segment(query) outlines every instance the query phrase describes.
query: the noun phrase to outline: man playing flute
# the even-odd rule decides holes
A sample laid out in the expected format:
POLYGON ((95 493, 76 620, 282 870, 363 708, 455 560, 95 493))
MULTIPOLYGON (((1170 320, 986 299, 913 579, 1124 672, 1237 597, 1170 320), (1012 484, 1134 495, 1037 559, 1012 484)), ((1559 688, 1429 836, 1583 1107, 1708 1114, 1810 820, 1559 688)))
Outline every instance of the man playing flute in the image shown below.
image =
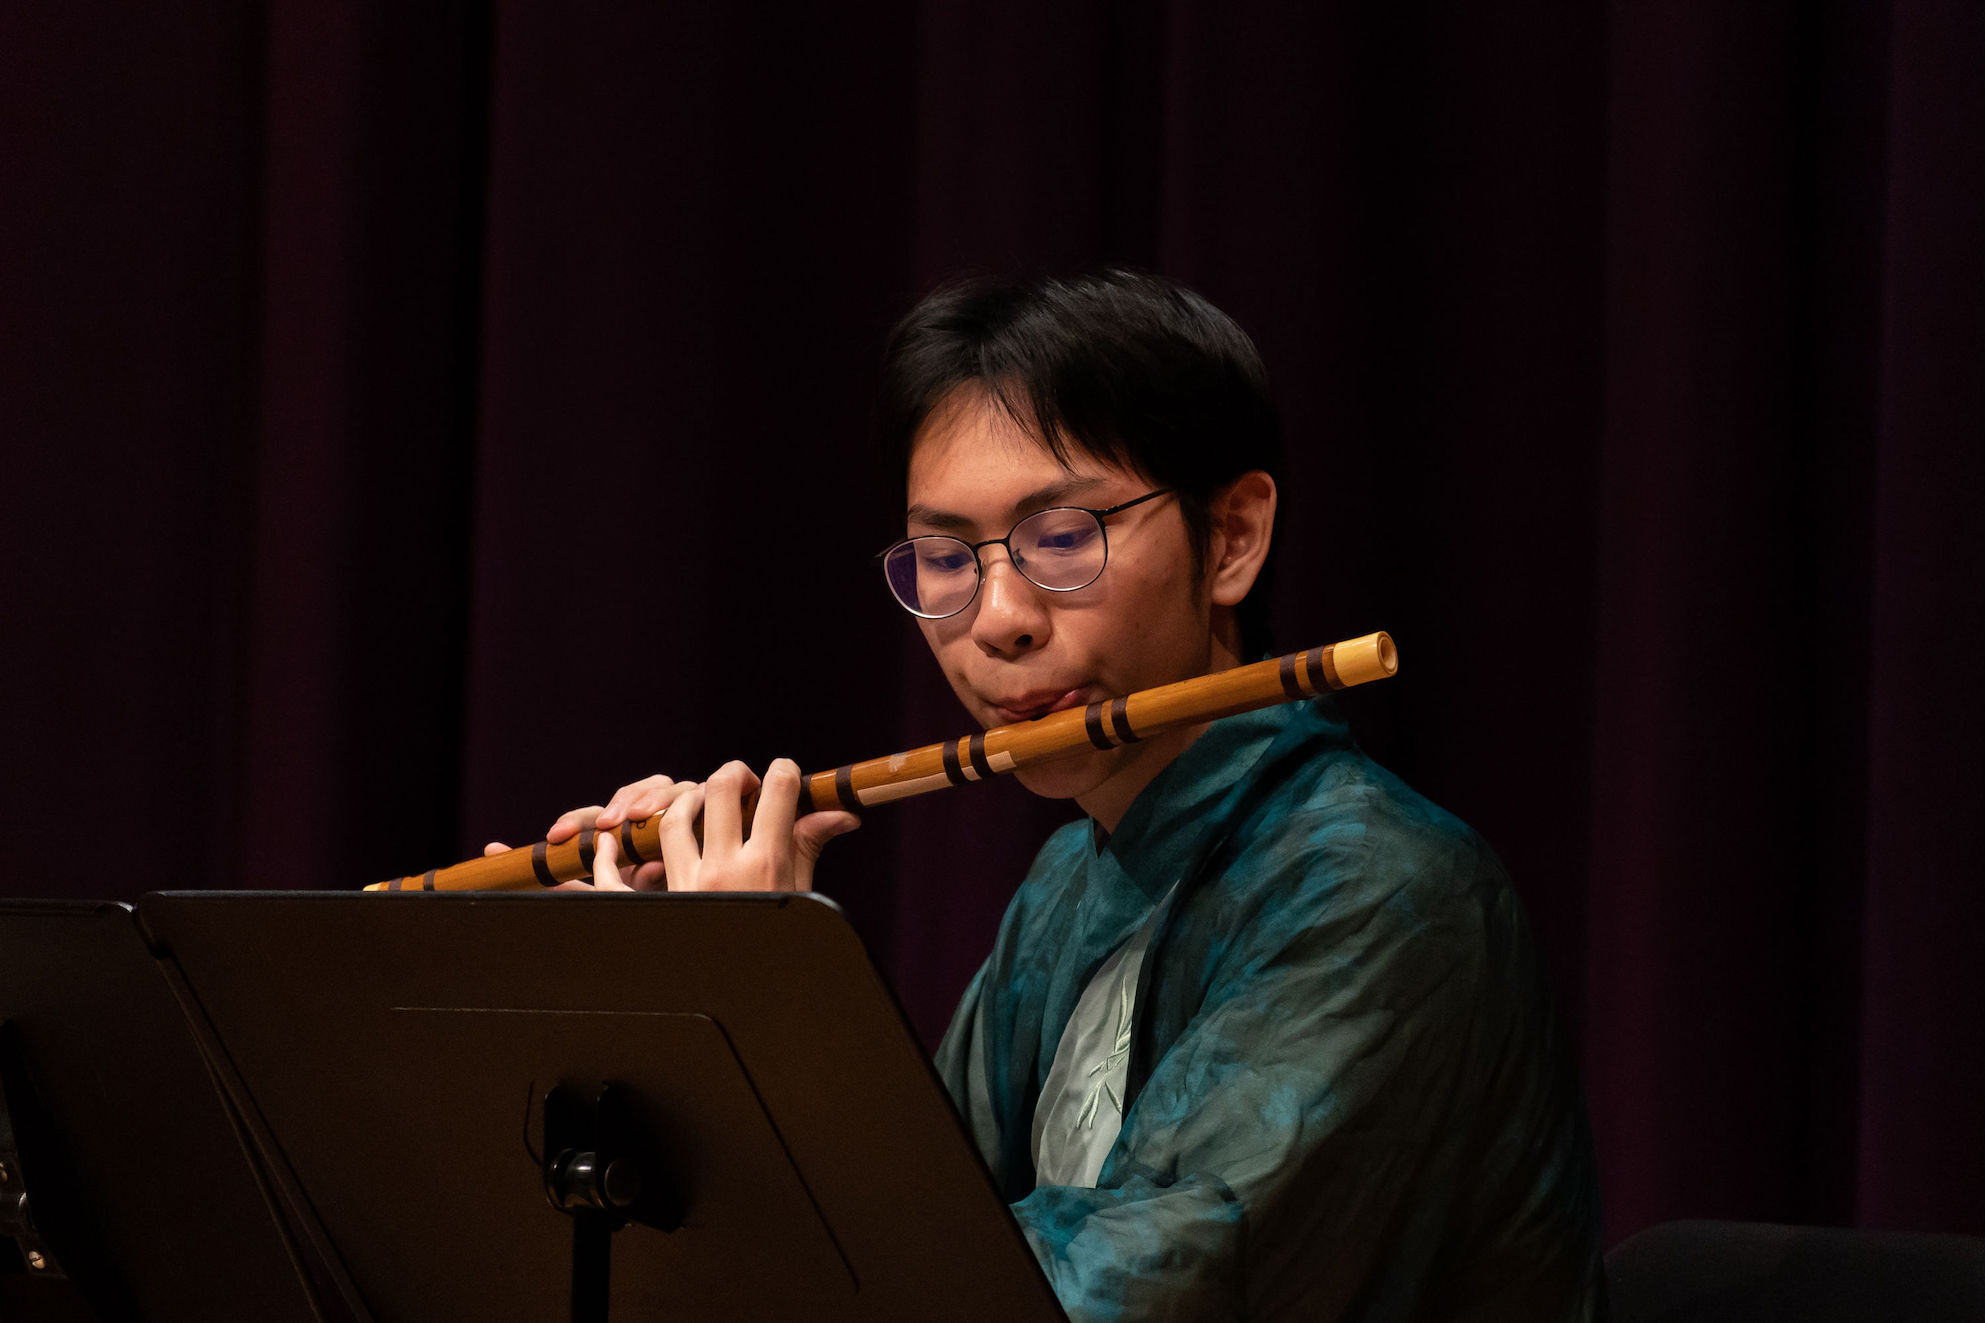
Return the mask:
MULTIPOLYGON (((1477 835, 1365 757, 1326 696, 1021 769, 1033 792, 1076 801, 1087 816, 1050 837, 1020 888, 940 1047, 936 1063, 967 1126, 1072 1319, 1568 1320, 1604 1315, 1592 1152, 1568 1040, 1550 1011, 1526 924, 1503 869, 1477 835)), ((1267 652, 1261 579, 1274 535, 1280 431, 1256 348, 1230 319, 1189 291, 1150 276, 1114 271, 1074 281, 961 283, 932 294, 896 328, 882 374, 880 426, 904 485, 905 537, 882 557, 890 589, 918 623, 958 699, 987 728, 1227 668, 1267 652)), ((652 777, 558 820, 551 841, 662 812, 662 863, 618 868, 612 834, 599 834, 594 886, 717 890, 809 888, 822 846, 857 823, 842 811, 794 816, 801 774, 785 759, 767 769, 748 835, 743 803, 761 779, 735 762, 699 784, 652 777)))

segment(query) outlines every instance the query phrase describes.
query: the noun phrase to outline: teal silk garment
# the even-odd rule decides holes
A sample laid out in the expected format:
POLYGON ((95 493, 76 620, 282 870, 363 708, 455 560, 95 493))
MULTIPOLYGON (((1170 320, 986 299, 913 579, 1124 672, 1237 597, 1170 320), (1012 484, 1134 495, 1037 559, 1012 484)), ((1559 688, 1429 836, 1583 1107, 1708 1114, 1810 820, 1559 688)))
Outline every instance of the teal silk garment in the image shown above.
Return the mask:
POLYGON ((1082 819, 1050 837, 1007 911, 991 955, 969 987, 938 1053, 938 1070, 1070 1316, 1081 1323, 1168 1319, 1517 1320, 1530 1323, 1604 1316, 1592 1149, 1569 1043, 1553 1015, 1521 908, 1498 861, 1476 834, 1364 756, 1326 698, 1219 721, 1141 793, 1113 836, 1082 819), (1133 934, 1176 882, 1138 979, 1122 1128, 1093 1188, 1036 1185, 1030 1139, 1035 1107, 1072 1009, 1097 968, 1133 934))

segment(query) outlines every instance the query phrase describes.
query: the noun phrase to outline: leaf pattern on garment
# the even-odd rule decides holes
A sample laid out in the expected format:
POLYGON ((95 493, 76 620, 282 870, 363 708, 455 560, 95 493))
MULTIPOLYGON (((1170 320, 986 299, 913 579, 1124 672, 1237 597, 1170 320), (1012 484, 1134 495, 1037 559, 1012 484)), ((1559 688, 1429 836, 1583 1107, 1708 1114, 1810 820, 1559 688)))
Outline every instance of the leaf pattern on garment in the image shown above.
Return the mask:
POLYGON ((1127 982, 1119 991, 1119 1008, 1118 1023, 1112 1051, 1090 1068, 1089 1075, 1094 1078, 1076 1122, 1079 1128, 1092 1129, 1100 1098, 1107 1096, 1119 1118, 1124 1113, 1122 1100, 1110 1085, 1110 1079, 1117 1069, 1127 1062, 1132 1036, 1133 1006, 1132 991, 1127 982))

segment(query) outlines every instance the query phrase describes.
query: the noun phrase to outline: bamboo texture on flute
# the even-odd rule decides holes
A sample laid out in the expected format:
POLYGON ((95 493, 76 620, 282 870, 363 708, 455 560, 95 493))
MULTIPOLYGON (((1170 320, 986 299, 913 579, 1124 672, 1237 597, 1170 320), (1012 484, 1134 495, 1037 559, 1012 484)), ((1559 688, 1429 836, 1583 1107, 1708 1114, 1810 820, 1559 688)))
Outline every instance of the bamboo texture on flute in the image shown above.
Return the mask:
MULTIPOLYGON (((799 812, 844 808, 851 811, 1015 771, 1030 764, 1092 750, 1108 750, 1165 731, 1392 676, 1398 669, 1397 650, 1390 636, 1382 632, 1200 676, 895 754, 803 776, 799 812)), ((556 846, 547 842, 375 884, 368 891, 532 890, 591 875, 597 833, 589 828, 556 846)), ((623 861, 635 864, 660 860, 659 815, 625 823, 615 831, 623 861)))

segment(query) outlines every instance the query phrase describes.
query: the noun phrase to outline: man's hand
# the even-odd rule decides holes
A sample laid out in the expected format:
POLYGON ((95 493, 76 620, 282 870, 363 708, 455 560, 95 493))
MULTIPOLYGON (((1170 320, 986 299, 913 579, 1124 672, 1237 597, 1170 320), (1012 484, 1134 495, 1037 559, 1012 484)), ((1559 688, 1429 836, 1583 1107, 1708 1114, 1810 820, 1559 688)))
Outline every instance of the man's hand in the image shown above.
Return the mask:
MULTIPOLYGON (((563 883, 555 890, 588 892, 598 890, 756 891, 811 890, 814 867, 827 841, 860 826, 856 815, 836 810, 797 815, 800 769, 788 759, 772 762, 762 780, 741 762, 727 763, 705 783, 679 782, 657 775, 620 788, 606 806, 591 806, 564 813, 547 832, 547 840, 556 845, 588 826, 596 828, 593 881, 563 883), (618 863, 619 842, 612 833, 623 821, 648 818, 659 812, 662 860, 633 867, 618 863), (751 838, 744 838, 745 799, 761 790, 751 821, 751 838), (699 815, 702 820, 702 844, 695 835, 699 815)), ((510 847, 494 842, 485 847, 485 854, 501 853, 510 847)))

